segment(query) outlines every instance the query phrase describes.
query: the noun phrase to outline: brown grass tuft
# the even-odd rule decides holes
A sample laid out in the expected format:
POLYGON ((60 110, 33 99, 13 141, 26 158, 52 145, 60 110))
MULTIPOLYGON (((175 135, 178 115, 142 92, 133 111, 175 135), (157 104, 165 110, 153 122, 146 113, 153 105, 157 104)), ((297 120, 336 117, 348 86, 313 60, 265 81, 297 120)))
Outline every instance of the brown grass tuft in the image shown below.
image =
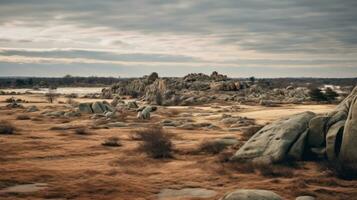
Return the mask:
POLYGON ((172 155, 173 145, 171 141, 172 135, 171 135, 165 131, 160 127, 150 127, 152 128, 148 128, 141 130, 139 130, 135 132, 135 138, 136 138, 142 141, 141 142, 138 149, 142 151, 154 158, 170 158, 174 155, 172 155))
POLYGON ((226 147, 226 145, 222 143, 220 143, 216 141, 210 141, 204 140, 199 146, 198 152, 203 152, 211 154, 217 154, 224 150, 226 147))
POLYGON ((115 147, 122 146, 118 137, 112 136, 114 137, 110 137, 105 140, 102 144, 104 146, 108 146, 115 147))
POLYGON ((30 120, 31 119, 28 115, 22 114, 23 115, 19 115, 15 118, 18 120, 30 120))
POLYGON ((86 130, 88 129, 82 128, 78 128, 74 130, 75 134, 82 135, 87 135, 90 133, 86 130))
POLYGON ((1 122, 0 120, 0 134, 13 134, 15 132, 15 128, 10 122, 2 120, 1 122))

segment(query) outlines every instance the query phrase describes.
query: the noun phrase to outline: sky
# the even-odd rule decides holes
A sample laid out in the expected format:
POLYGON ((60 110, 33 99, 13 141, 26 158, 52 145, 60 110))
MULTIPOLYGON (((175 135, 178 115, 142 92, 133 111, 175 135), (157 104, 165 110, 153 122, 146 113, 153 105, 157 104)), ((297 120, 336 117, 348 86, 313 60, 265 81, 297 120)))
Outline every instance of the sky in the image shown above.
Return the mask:
POLYGON ((143 0, 0 0, 0 76, 36 76, 59 77, 69 74, 75 76, 91 76, 136 77, 155 71, 161 76, 183 76, 189 73, 209 73, 215 71, 235 77, 357 77, 357 0, 351 0, 143 0))

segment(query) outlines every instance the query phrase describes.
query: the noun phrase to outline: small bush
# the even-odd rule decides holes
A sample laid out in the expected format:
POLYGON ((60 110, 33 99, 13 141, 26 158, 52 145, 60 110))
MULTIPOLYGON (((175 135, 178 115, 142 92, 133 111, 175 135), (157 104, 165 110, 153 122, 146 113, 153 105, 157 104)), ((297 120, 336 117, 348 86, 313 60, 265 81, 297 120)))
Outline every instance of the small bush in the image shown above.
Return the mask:
POLYGON ((311 88, 309 92, 308 93, 312 101, 318 101, 316 102, 325 101, 327 100, 326 97, 319 88, 311 88))
POLYGON ((338 93, 333 90, 329 87, 327 88, 326 88, 325 92, 325 96, 328 101, 335 101, 338 96, 339 96, 338 93))
POLYGON ((226 147, 226 145, 222 143, 215 141, 204 141, 200 144, 199 149, 199 151, 202 152, 204 152, 212 154, 217 154, 224 150, 226 147))
POLYGON ((139 149, 143 151, 154 158, 171 158, 172 156, 173 145, 171 141, 171 135, 166 132, 160 127, 153 127, 142 130, 136 131, 135 136, 138 139, 143 141, 140 144, 139 149))
POLYGON ((31 118, 27 115, 19 115, 15 118, 18 120, 30 120, 31 118))
POLYGON ((113 137, 108 138, 101 144, 104 146, 109 146, 113 147, 122 146, 118 137, 113 136, 113 137))
POLYGON ((271 165, 259 165, 255 164, 254 167, 260 174, 266 177, 293 177, 294 174, 293 169, 286 166, 270 164, 271 165))
POLYGON ((0 134, 13 134, 15 132, 15 128, 14 127, 10 122, 4 121, 0 121, 0 134))
POLYGON ((49 103, 52 103, 58 98, 59 94, 53 92, 55 91, 51 90, 49 92, 45 94, 45 96, 46 98, 49 103))
POLYGON ((88 135, 89 134, 87 130, 84 128, 78 128, 74 130, 75 132, 75 134, 82 135, 88 135))

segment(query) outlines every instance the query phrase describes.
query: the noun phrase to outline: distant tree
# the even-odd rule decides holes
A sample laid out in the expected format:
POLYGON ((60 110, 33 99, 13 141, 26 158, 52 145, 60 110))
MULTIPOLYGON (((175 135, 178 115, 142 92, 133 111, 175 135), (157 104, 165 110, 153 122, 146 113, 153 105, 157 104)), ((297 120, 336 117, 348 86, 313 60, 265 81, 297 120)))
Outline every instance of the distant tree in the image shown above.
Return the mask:
POLYGON ((59 95, 57 93, 56 94, 54 90, 50 89, 49 88, 49 92, 45 94, 45 96, 46 98, 49 103, 53 103, 57 98, 59 95))
POLYGON ((32 78, 29 78, 28 80, 28 84, 29 86, 33 86, 34 83, 32 78))
POLYGON ((326 97, 319 88, 311 88, 308 94, 309 94, 310 97, 312 101, 325 101, 327 100, 326 97))
POLYGON ((26 85, 25 81, 21 79, 16 79, 15 82, 15 87, 22 87, 26 85))
POLYGON ((332 101, 337 100, 335 99, 339 96, 338 93, 333 90, 329 87, 327 88, 326 88, 325 92, 325 96, 328 101, 332 101))
POLYGON ((253 76, 248 79, 254 84, 256 79, 255 78, 254 76, 253 76))

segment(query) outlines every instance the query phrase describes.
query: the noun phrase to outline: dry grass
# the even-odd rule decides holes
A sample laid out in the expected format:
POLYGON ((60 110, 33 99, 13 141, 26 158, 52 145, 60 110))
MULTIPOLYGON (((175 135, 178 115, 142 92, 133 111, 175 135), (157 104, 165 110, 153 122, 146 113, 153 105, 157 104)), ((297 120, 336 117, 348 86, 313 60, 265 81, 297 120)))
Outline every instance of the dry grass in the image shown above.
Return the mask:
POLYGON ((68 97, 70 98, 67 98, 66 103, 72 106, 74 106, 74 107, 79 105, 79 102, 75 101, 72 97, 68 97))
POLYGON ((171 135, 165 131, 160 127, 153 127, 141 130, 135 132, 134 137, 139 140, 141 140, 141 142, 138 149, 144 152, 154 158, 170 158, 172 157, 173 145, 171 141, 172 135, 171 135))
MULTIPOLYGON (((325 171, 327 172, 332 176, 347 180, 353 180, 357 178, 357 173, 350 169, 345 168, 339 164, 339 162, 332 163, 332 162, 325 161, 323 162, 319 162, 320 166, 319 166, 321 171, 325 171)), ((354 167, 355 170, 357 167, 354 167)))
POLYGON ((102 144, 104 146, 108 146, 115 147, 122 146, 121 142, 120 144, 120 139, 118 137, 112 136, 114 137, 110 137, 105 140, 102 144))
POLYGON ((287 163, 289 164, 277 164, 265 165, 254 163, 250 161, 246 160, 236 161, 232 161, 229 159, 233 156, 234 152, 231 150, 226 150, 228 151, 224 151, 218 155, 218 161, 223 164, 223 165, 227 170, 236 171, 242 173, 257 173, 265 177, 273 178, 276 177, 283 177, 290 178, 294 176, 294 171, 297 166, 298 165, 287 163))
POLYGON ((1 122, 0 120, 0 134, 13 134, 15 132, 15 128, 10 122, 2 120, 1 122))
POLYGON ((290 178, 294 176, 294 169, 287 166, 281 165, 273 165, 275 164, 267 165, 260 165, 254 164, 254 167, 262 176, 267 177, 286 177, 290 178))

